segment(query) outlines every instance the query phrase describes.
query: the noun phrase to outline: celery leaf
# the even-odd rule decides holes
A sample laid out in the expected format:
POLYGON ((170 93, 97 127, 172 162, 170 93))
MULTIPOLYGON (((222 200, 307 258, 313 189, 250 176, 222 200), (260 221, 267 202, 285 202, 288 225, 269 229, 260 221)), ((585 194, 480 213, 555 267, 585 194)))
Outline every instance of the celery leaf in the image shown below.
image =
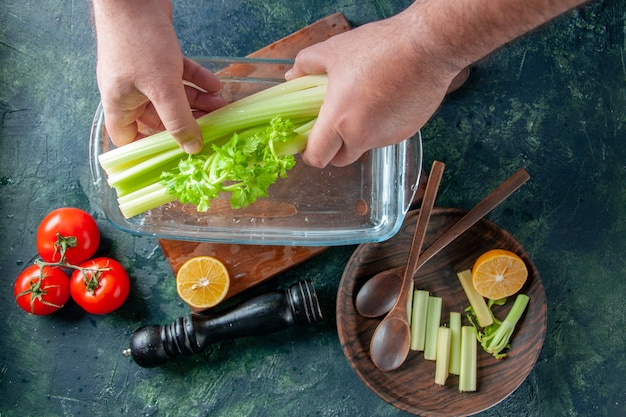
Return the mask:
POLYGON ((277 155, 275 148, 277 144, 284 144, 294 140, 297 136, 293 123, 287 119, 277 116, 271 120, 267 126, 245 135, 236 133, 222 146, 212 145, 212 153, 208 155, 202 154, 190 155, 180 161, 177 167, 162 174, 160 180, 170 194, 177 198, 182 203, 193 203, 199 211, 205 211, 210 208, 212 200, 217 199, 222 192, 230 193, 230 204, 233 209, 243 208, 268 195, 268 187, 278 179, 286 177, 288 171, 296 165, 294 155, 277 155))

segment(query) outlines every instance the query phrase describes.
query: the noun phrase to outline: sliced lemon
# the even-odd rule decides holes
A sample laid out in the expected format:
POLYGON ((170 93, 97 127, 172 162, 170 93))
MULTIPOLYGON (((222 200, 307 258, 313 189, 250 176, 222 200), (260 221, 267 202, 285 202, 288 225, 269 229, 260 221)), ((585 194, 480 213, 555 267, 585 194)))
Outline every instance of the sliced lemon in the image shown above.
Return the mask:
POLYGON ((486 298, 494 300, 505 298, 517 293, 522 287, 527 280, 528 272, 527 268, 523 260, 516 253, 501 249, 493 249, 481 255, 474 264, 472 271, 472 278, 474 286, 477 292, 486 298))
POLYGON ((230 279, 228 271, 224 264, 219 260, 210 256, 199 256, 190 259, 183 264, 176 275, 177 291, 182 300, 192 307, 198 309, 205 309, 213 307, 220 303, 224 299, 228 292, 230 285, 230 279))

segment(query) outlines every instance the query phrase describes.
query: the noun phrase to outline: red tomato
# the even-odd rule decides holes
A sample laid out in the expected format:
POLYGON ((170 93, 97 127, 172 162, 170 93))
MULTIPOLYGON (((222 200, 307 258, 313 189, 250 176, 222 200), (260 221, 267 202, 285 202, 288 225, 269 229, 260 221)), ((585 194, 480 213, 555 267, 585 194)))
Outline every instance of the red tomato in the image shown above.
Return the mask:
POLYGON ((80 209, 67 207, 53 210, 40 223, 37 234, 37 247, 40 257, 47 262, 59 262, 62 248, 65 245, 65 259, 69 264, 77 265, 85 261, 94 255, 100 243, 100 234, 96 223, 92 216, 80 209))
POLYGON ((72 273, 70 285, 70 290, 72 298, 84 309, 88 312, 94 314, 106 314, 114 311, 120 307, 126 299, 130 291, 130 279, 123 266, 116 261, 110 258, 101 257, 92 259, 80 265, 81 270, 76 270, 72 273))
POLYGON ((48 315, 62 308, 69 299, 70 295, 70 284, 68 275, 59 268, 51 266, 46 266, 42 269, 39 265, 35 264, 25 269, 18 277, 14 285, 14 294, 17 304, 26 311, 35 315, 48 315))

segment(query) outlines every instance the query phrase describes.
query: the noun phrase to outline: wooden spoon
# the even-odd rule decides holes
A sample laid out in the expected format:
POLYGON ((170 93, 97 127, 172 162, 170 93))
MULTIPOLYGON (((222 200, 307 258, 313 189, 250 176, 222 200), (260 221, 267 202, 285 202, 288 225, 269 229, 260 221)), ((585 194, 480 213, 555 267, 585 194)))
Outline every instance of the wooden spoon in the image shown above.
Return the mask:
MULTIPOLYGON (((413 276, 418 269, 455 239, 467 230, 507 198, 530 178, 525 169, 521 168, 468 212, 445 232, 427 249, 420 255, 413 276)), ((358 313, 365 317, 372 318, 381 316, 389 311, 396 302, 402 283, 400 276, 404 267, 403 265, 376 274, 363 285, 357 294, 355 301, 355 307, 358 313)))
POLYGON ((390 371, 396 369, 406 360, 410 346, 410 328, 408 320, 408 298, 412 291, 412 278, 416 269, 418 260, 427 230, 431 214, 445 165, 441 162, 434 161, 428 181, 414 232, 407 263, 404 270, 400 292, 393 307, 389 313, 378 326, 372 337, 370 345, 370 355, 374 365, 383 371, 390 371))

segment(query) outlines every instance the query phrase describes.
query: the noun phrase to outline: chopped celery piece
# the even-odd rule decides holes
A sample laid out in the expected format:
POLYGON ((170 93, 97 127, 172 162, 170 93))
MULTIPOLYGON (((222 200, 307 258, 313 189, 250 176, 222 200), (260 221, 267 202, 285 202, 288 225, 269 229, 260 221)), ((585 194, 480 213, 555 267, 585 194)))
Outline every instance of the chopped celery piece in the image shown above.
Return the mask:
POLYGON ((451 329, 443 326, 442 326, 437 329, 437 347, 435 371, 435 383, 439 385, 445 385, 447 379, 449 374, 450 350, 451 336, 451 329))
POLYGON ((428 296, 428 309, 426 319, 425 341, 424 350, 424 358, 427 360, 435 360, 437 352, 437 335, 441 320, 442 298, 434 296, 428 296))
POLYGON ((450 334, 450 350, 449 373, 453 375, 459 375, 460 369, 461 347, 461 314, 458 312, 450 312, 449 322, 450 334))
POLYGON ((470 326, 462 326, 461 331, 461 354, 459 380, 458 388, 460 392, 471 392, 476 391, 477 383, 477 342, 474 330, 474 328, 470 326))
POLYGON ((424 351, 426 328, 426 320, 428 308, 428 299, 429 295, 428 291, 422 290, 415 290, 413 294, 413 300, 411 324, 411 350, 420 351, 424 351))
POLYGON ((457 273, 458 278, 469 301, 471 307, 475 315, 479 325, 483 327, 487 326, 493 323, 493 319, 490 311, 484 299, 475 289, 472 282, 471 270, 465 270, 457 273))

